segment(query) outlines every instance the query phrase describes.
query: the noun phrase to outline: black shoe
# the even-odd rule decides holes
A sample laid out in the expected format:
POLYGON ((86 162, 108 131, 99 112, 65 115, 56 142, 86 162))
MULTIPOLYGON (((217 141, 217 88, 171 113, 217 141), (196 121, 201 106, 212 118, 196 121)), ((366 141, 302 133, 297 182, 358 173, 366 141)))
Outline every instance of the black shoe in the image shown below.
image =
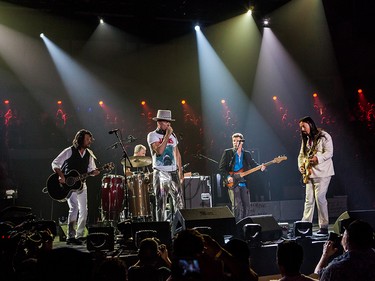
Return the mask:
POLYGON ((66 241, 67 245, 81 245, 84 243, 80 240, 75 238, 67 238, 66 241))
POLYGON ((87 240, 87 237, 80 237, 76 239, 82 242, 82 244, 85 244, 87 240))
POLYGON ((320 230, 315 234, 317 235, 324 236, 328 235, 328 229, 326 228, 320 228, 320 230))

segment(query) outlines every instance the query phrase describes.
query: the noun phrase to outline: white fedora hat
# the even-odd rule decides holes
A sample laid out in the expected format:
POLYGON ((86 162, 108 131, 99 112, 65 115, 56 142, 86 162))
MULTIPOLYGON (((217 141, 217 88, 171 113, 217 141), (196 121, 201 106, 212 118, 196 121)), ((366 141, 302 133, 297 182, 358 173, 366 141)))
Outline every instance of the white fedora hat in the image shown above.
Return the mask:
POLYGON ((171 121, 175 121, 175 119, 172 119, 171 116, 171 111, 169 110, 158 110, 157 115, 156 117, 152 118, 152 120, 156 121, 160 120, 171 121))

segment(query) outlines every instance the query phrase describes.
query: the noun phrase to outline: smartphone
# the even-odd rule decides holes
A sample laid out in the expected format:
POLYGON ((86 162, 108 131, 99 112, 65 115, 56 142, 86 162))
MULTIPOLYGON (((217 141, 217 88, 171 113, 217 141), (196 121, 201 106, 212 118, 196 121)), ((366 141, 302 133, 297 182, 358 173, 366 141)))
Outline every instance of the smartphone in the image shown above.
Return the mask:
POLYGON ((200 274, 200 268, 198 259, 192 258, 179 258, 177 259, 176 259, 174 264, 175 270, 174 270, 177 275, 183 277, 190 277, 199 276, 200 274))

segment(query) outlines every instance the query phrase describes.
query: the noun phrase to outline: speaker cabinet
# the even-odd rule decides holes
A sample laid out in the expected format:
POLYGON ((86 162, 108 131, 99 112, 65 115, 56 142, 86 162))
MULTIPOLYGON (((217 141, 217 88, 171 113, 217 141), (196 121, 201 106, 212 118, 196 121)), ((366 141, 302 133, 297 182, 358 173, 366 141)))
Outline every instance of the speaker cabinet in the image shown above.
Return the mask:
POLYGON ((211 190, 210 177, 206 176, 195 176, 191 177, 184 177, 184 191, 185 207, 186 209, 199 208, 207 208, 212 207, 212 199, 211 190))
POLYGON ((343 234, 344 230, 343 224, 347 224, 345 226, 356 220, 361 220, 366 222, 370 224, 370 225, 375 231, 375 210, 371 209, 369 210, 354 210, 343 212, 337 219, 333 227, 334 232, 338 234, 343 234))
POLYGON ((235 235, 236 225, 234 216, 227 206, 223 207, 204 208, 188 209, 182 209, 177 211, 174 218, 172 228, 173 235, 177 234, 180 230, 191 229, 195 227, 209 227, 212 229, 213 237, 216 240, 220 243, 224 243, 224 235, 235 235))
POLYGON ((87 244, 87 250, 90 251, 113 251, 114 249, 114 228, 112 227, 89 227, 88 229, 87 244))
POLYGON ((266 241, 274 241, 280 239, 282 236, 282 230, 273 216, 269 214, 270 215, 265 215, 249 216, 237 222, 236 226, 237 232, 237 234, 240 239, 244 239, 243 227, 247 224, 259 224, 261 227, 261 241, 265 242, 266 241))
POLYGON ((132 222, 131 225, 131 230, 134 241, 136 241, 135 237, 137 232, 143 230, 151 230, 156 231, 156 238, 157 238, 164 244, 168 246, 170 246, 172 242, 171 235, 171 231, 170 224, 167 220, 163 222, 132 222))

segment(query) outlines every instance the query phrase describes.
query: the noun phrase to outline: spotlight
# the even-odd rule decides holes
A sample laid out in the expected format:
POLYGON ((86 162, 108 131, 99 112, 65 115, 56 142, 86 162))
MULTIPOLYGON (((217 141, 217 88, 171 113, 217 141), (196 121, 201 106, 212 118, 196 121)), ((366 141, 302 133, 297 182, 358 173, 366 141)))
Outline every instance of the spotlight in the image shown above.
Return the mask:
POLYGON ((100 105, 101 107, 105 104, 104 103, 103 101, 99 101, 98 105, 99 103, 99 107, 100 105))
POLYGON ((268 19, 263 19, 263 27, 269 27, 270 23, 270 20, 268 19))
POLYGON ((357 90, 358 94, 363 94, 363 90, 361 89, 359 89, 357 90))
POLYGON ((225 104, 226 102, 223 98, 221 101, 222 104, 225 104))
POLYGON ((10 102, 9 100, 4 100, 4 104, 8 105, 10 102))
POLYGON ((294 224, 293 231, 294 237, 302 237, 300 238, 311 237, 312 235, 312 224, 311 222, 301 221, 295 221, 294 224))
POLYGON ((273 96, 272 100, 273 99, 275 101, 279 98, 277 96, 273 96))
POLYGON ((141 105, 143 106, 146 105, 146 101, 141 101, 141 105))
POLYGON ((200 26, 198 25, 196 25, 195 28, 196 31, 199 31, 200 30, 200 26))
POLYGON ((44 33, 40 33, 40 37, 43 38, 45 36, 44 33))
POLYGON ((260 224, 246 224, 243 226, 243 230, 244 240, 247 241, 249 247, 252 248, 257 248, 261 246, 261 236, 262 228, 260 224))
POLYGON ((103 18, 99 18, 99 20, 100 24, 104 24, 104 22, 103 18))
POLYGON ((250 9, 245 13, 249 16, 253 15, 252 14, 252 9, 250 9))
POLYGON ((186 104, 186 100, 182 100, 181 103, 182 104, 184 104, 182 105, 186 104))
POLYGON ((319 97, 318 96, 318 95, 315 91, 313 94, 314 99, 315 98, 319 97))
POLYGON ((57 102, 58 105, 61 105, 62 103, 61 99, 60 101, 59 99, 57 102))

